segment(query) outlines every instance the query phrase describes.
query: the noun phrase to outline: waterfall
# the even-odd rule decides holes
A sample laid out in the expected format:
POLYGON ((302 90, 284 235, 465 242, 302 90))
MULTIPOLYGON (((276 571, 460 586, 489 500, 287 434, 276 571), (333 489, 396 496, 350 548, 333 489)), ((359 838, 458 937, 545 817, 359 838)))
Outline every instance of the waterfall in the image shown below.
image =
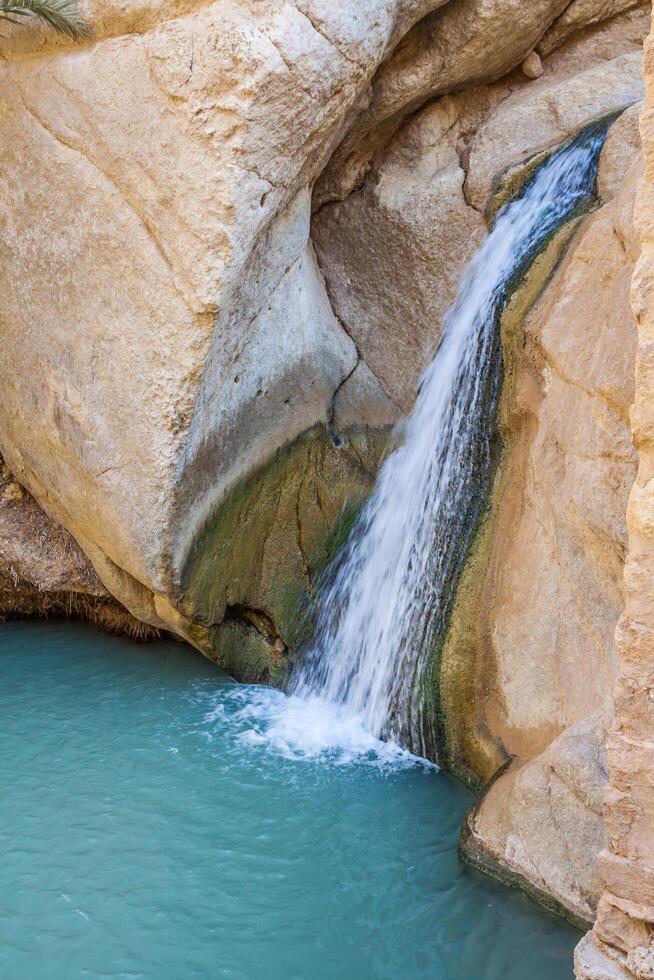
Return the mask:
POLYGON ((502 371, 499 320, 514 286, 549 236, 578 210, 592 193, 606 126, 598 123, 540 164, 519 196, 500 211, 493 228, 466 269, 456 299, 447 316, 439 348, 423 376, 414 409, 398 435, 402 442, 381 467, 376 486, 343 550, 327 573, 319 600, 314 637, 291 681, 291 693, 303 699, 318 699, 342 706, 361 718, 369 733, 424 754, 422 676, 429 657, 445 628, 457 580, 479 520, 492 481, 495 420, 502 371))

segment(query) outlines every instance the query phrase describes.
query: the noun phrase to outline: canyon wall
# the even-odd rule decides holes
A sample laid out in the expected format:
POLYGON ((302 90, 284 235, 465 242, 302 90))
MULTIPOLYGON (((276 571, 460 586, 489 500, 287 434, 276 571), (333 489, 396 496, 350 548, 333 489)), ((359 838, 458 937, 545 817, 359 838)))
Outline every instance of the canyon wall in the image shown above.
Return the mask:
POLYGON ((74 613, 124 629, 171 630, 242 679, 283 683, 301 638, 318 576, 371 488, 393 424, 413 405, 419 377, 439 342, 445 311, 494 213, 546 154, 591 122, 611 121, 598 179, 598 208, 562 229, 517 289, 502 322, 506 376, 499 421, 502 446, 492 498, 460 583, 449 636, 435 661, 430 687, 442 729, 441 759, 476 788, 495 779, 467 822, 462 846, 469 861, 518 883, 583 923, 593 919, 602 887, 594 859, 607 840, 601 805, 607 778, 604 743, 617 660, 612 637, 624 601, 625 507, 637 464, 628 429, 637 336, 628 301, 629 282, 639 251, 633 220, 639 146, 636 105, 642 97, 641 49, 651 5, 635 0, 406 0, 333 4, 328 1, 87 0, 80 7, 95 33, 85 44, 8 26, 0 40, 0 228, 3 305, 0 314, 0 450, 4 459, 0 506, 0 615, 74 613))
POLYGON ((599 905, 594 930, 583 939, 574 955, 577 980, 647 980, 654 976, 654 622, 651 585, 654 574, 654 524, 652 520, 652 469, 654 462, 654 417, 652 411, 652 340, 654 336, 654 301, 652 291, 654 280, 654 38, 650 35, 645 50, 646 99, 640 122, 646 169, 636 191, 635 220, 640 240, 640 251, 632 282, 631 301, 638 329, 634 402, 631 414, 632 437, 638 454, 638 469, 627 507, 628 549, 624 577, 624 610, 616 632, 619 672, 614 689, 612 718, 607 740, 609 787, 603 803, 608 842, 599 857, 599 872, 604 890, 599 905))
POLYGON ((71 533, 105 589, 142 623, 175 631, 244 679, 282 680, 298 640, 299 613, 311 603, 314 580, 371 484, 392 423, 411 406, 420 372, 431 355, 463 267, 485 231, 484 215, 498 174, 564 139, 588 122, 640 98, 639 50, 647 4, 540 0, 527 6, 514 0, 403 0, 334 7, 320 0, 150 3, 89 0, 79 7, 93 29, 92 41, 77 45, 43 31, 8 28, 0 44, 3 289, 0 338, 0 450, 14 477, 56 525, 71 533))
MULTIPOLYGON (((599 211, 561 231, 516 294, 504 320, 505 380, 500 421, 503 449, 491 505, 462 578, 447 640, 432 685, 444 740, 440 760, 476 788, 509 765, 468 819, 462 842, 463 853, 475 865, 518 884, 580 923, 592 922, 601 890, 595 859, 606 838, 601 805, 606 784, 605 726, 616 663, 613 634, 622 606, 622 573, 626 544, 625 509, 636 466, 629 427, 636 331, 629 304, 629 281, 638 250, 632 219, 634 191, 639 172, 638 106, 631 107, 612 125, 602 157, 598 183, 599 211)), ((460 281, 461 265, 474 251, 486 226, 485 215, 524 177, 524 164, 616 105, 620 86, 626 95, 633 63, 632 100, 640 91, 640 47, 649 11, 630 14, 584 33, 543 60, 543 75, 532 83, 513 77, 436 100, 401 125, 392 139, 372 156, 359 186, 342 200, 321 201, 313 219, 313 237, 333 308, 357 344, 359 355, 401 410, 411 406, 415 382, 433 344, 433 324, 440 324, 460 281)))
MULTIPOLYGON (((534 891, 553 896, 579 920, 592 921, 600 890, 593 858, 604 842, 602 796, 606 780, 605 717, 616 668, 613 634, 622 606, 622 573, 626 544, 625 509, 636 467, 629 426, 636 330, 629 304, 629 284, 638 248, 633 226, 634 191, 641 167, 638 159, 629 167, 619 193, 573 230, 567 253, 539 301, 526 313, 519 292, 506 313, 504 326, 507 369, 501 418, 504 452, 489 511, 461 586, 442 662, 441 686, 447 719, 448 754, 454 766, 490 777, 504 760, 513 760, 468 820, 464 847, 474 862, 490 867, 495 862, 524 879, 534 891)), ((638 117, 631 111, 615 123, 609 139, 616 139, 638 117)))

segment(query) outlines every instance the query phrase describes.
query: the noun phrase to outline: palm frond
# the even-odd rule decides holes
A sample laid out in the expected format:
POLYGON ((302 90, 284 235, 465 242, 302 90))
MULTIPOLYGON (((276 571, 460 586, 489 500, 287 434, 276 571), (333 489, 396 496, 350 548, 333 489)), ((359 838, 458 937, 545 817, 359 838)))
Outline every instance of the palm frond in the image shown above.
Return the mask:
POLYGON ((0 20, 4 20, 14 24, 25 23, 19 19, 33 16, 41 20, 55 31, 74 39, 89 37, 90 30, 87 24, 77 13, 76 0, 0 0, 0 20))

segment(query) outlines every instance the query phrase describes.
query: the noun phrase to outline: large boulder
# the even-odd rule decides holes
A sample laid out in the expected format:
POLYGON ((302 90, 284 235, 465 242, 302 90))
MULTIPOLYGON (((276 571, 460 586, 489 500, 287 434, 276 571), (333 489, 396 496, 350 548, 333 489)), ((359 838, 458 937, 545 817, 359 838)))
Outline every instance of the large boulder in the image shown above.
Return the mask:
POLYGON ((607 841, 602 809, 607 780, 605 737, 605 720, 600 713, 566 729, 540 756, 526 763, 514 765, 508 773, 493 784, 483 799, 482 805, 469 812, 463 834, 465 857, 478 867, 513 883, 517 881, 546 903, 565 908, 578 924, 593 922, 602 887, 595 856, 607 841))
MULTIPOLYGON (((391 44, 417 19, 438 4, 427 0, 374 1, 362 8, 321 3, 118 3, 90 1, 83 9, 95 31, 94 44, 71 48, 70 43, 8 27, 1 61, 2 287, 0 446, 16 478, 52 518, 73 533, 106 588, 140 619, 199 640, 179 611, 182 585, 197 539, 235 488, 302 434, 313 430, 319 443, 333 447, 329 433, 335 393, 357 364, 356 347, 333 316, 309 240, 309 188, 340 136, 348 113, 391 44)), ((204 625, 219 622, 220 609, 196 611, 204 625)), ((343 445, 342 456, 362 468, 354 449, 343 445)), ((341 488, 340 505, 353 493, 351 484, 341 488)), ((358 491, 368 486, 370 475, 362 470, 358 491)))

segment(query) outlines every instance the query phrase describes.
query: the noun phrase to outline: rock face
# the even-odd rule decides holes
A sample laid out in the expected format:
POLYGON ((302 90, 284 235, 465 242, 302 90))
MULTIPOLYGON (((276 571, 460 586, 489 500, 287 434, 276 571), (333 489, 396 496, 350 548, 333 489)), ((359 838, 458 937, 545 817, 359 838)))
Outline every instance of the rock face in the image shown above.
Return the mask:
POLYGON ((519 293, 504 318, 506 377, 501 414, 504 451, 490 509, 461 583, 450 633, 441 658, 441 688, 450 762, 474 783, 474 775, 489 778, 503 759, 515 759, 508 772, 493 784, 470 825, 465 848, 473 861, 505 869, 554 898, 578 920, 592 921, 600 890, 594 859, 606 839, 601 813, 601 787, 607 782, 602 719, 617 668, 612 635, 622 607, 621 579, 626 542, 624 514, 636 467, 627 416, 632 398, 636 332, 629 306, 629 283, 637 251, 632 219, 634 192, 640 164, 633 164, 620 194, 583 223, 546 291, 526 319, 519 293))
MULTIPOLYGON (((514 84, 519 78, 507 74, 522 64, 540 39, 544 39, 557 20, 557 15, 573 6, 559 0, 538 0, 527 5, 511 0, 454 0, 432 14, 410 31, 375 75, 364 105, 318 182, 315 195, 318 205, 334 199, 344 199, 362 183, 374 154, 393 136, 407 111, 414 111, 428 99, 506 77, 514 84)), ((544 53, 549 55, 568 38, 568 48, 581 44, 588 50, 603 44, 592 33, 601 34, 607 20, 610 34, 623 34, 616 53, 626 53, 631 25, 638 24, 649 4, 606 3, 603 14, 593 2, 586 10, 587 20, 581 10, 574 28, 544 53), (587 28, 583 41, 579 35, 581 28, 587 28)), ((637 26, 635 35, 642 42, 643 26, 637 26)), ((579 50, 574 55, 577 72, 580 66, 579 50)), ((520 72, 519 80, 525 84, 526 78, 520 72)), ((609 53, 605 48, 601 56, 606 59, 609 53)))
MULTIPOLYGON (((0 335, 3 389, 0 423, 2 450, 17 479, 79 542, 106 588, 142 621, 172 629, 198 642, 196 629, 220 621, 222 609, 202 609, 193 625, 180 616, 181 586, 198 537, 237 483, 251 476, 283 446, 319 425, 326 445, 334 395, 358 362, 354 345, 333 316, 309 240, 309 186, 324 165, 354 103, 390 44, 435 4, 421 0, 338 9, 316 3, 89 4, 85 11, 95 31, 95 45, 71 50, 16 32, 2 42, 2 222, 4 302, 0 335), (24 384, 22 366, 28 362, 32 384, 24 384), (40 57, 23 57, 30 42, 40 57)), ((344 446, 343 456, 360 466, 355 450, 344 446)), ((202 647, 214 650, 205 632, 202 647)))
MULTIPOLYGON (((591 33, 572 58, 564 48, 545 61, 543 79, 535 83, 513 78, 441 98, 408 119, 393 139, 373 155, 361 187, 344 199, 321 203, 312 219, 312 236, 335 314, 355 341, 360 358, 380 382, 380 410, 384 394, 404 412, 412 405, 418 380, 435 349, 446 312, 454 297, 464 268, 486 230, 483 214, 502 183, 501 174, 514 175, 536 155, 557 145, 586 124, 639 100, 642 94, 641 45, 648 18, 638 11, 591 33)), ((615 150, 617 180, 625 173, 615 150)), ((345 385, 352 392, 360 380, 354 375, 345 385)), ((622 134, 613 138, 617 148, 626 142, 622 134)), ((320 202, 320 184, 313 201, 320 202)))
POLYGON ((507 880, 521 883, 544 904, 562 907, 580 923, 593 921, 601 886, 594 858, 607 839, 601 807, 607 779, 604 718, 599 713, 567 728, 534 760, 515 765, 490 788, 481 805, 469 814, 463 834, 466 857, 477 866, 507 880))
POLYGON ((545 149, 563 141, 591 120, 621 109, 635 101, 641 95, 641 52, 625 54, 607 62, 601 62, 570 76, 550 76, 510 95, 480 128, 473 139, 469 151, 469 171, 466 183, 467 197, 471 204, 481 210, 486 207, 498 175, 545 149))
MULTIPOLYGON (((368 493, 387 427, 411 406, 418 374, 437 342, 443 317, 463 266, 483 233, 483 221, 464 192, 468 143, 492 109, 530 81, 478 85, 518 67, 566 6, 562 0, 540 0, 517 18, 513 0, 402 0, 338 6, 315 0, 227 3, 88 0, 81 8, 94 30, 93 43, 79 47, 43 32, 8 29, 2 47, 2 288, 0 447, 16 478, 50 517, 73 535, 104 587, 143 623, 174 630, 246 678, 278 675, 279 651, 292 649, 296 608, 310 600, 312 580, 334 538, 334 517, 368 493), (334 174, 340 157, 332 152, 367 111, 379 131, 428 98, 462 87, 468 91, 434 102, 384 149, 360 198, 316 214, 310 239, 310 189, 329 161, 334 174), (261 551, 235 575, 234 556, 248 553, 253 520, 262 542, 287 541, 273 576, 261 551), (258 632, 242 666, 226 655, 223 633, 235 623, 258 632), (223 542, 214 557, 219 586, 208 588, 208 542, 219 527, 223 542), (290 502, 283 521, 277 508, 282 460, 290 502), (247 504, 254 487, 266 506, 247 504), (248 521, 234 502, 245 498, 248 521)), ((627 37, 620 17, 609 25, 620 41, 599 54, 615 84, 568 123, 571 128, 638 97, 636 26, 627 37)), ((561 138, 561 128, 545 135, 539 147, 561 138)))
MULTIPOLYGON (((506 377, 501 413, 504 448, 489 511, 462 580, 437 682, 449 765, 477 786, 513 758, 467 822, 468 857, 525 885, 580 919, 591 920, 601 888, 593 858, 606 839, 599 803, 605 778, 605 705, 618 664, 611 637, 623 604, 622 567, 626 550, 625 506, 636 465, 628 427, 637 332, 628 305, 629 278, 639 252, 632 221, 638 142, 632 105, 642 97, 640 48, 651 14, 648 3, 614 0, 369 0, 365 3, 292 0, 87 0, 79 6, 94 30, 93 41, 79 46, 43 32, 8 29, 0 40, 0 283, 0 449, 7 464, 0 513, 0 612, 113 610, 126 624, 173 630, 243 679, 283 683, 300 639, 316 580, 371 487, 393 423, 412 406, 421 372, 439 342, 447 307, 493 213, 544 154, 588 124, 623 113, 611 128, 599 171, 600 210, 562 230, 517 291, 503 321, 506 377)), ((635 551, 626 593, 644 591, 641 560, 635 551)))
POLYGON ((654 621, 651 600, 651 578, 654 568, 652 505, 652 330, 654 322, 652 283, 654 272, 654 211, 652 191, 654 184, 654 45, 650 36, 645 53, 646 101, 640 120, 645 160, 645 175, 638 188, 635 209, 636 226, 640 237, 640 252, 633 279, 631 299, 638 328, 635 399, 631 419, 634 443, 638 453, 638 472, 630 495, 627 513, 629 540, 624 579, 625 600, 624 612, 616 633, 620 672, 614 690, 613 717, 607 741, 609 788, 605 801, 605 818, 609 840, 599 859, 599 871, 605 886, 593 932, 582 941, 576 955, 577 977, 598 980, 602 977, 635 977, 641 980, 654 976, 654 739, 654 698, 654 621))
POLYGON ((573 0, 553 23, 538 44, 538 52, 543 56, 548 55, 578 31, 593 25, 610 19, 621 13, 632 9, 638 6, 638 0, 573 0))
MULTIPOLYGON (((456 146, 467 124, 466 109, 479 113, 479 101, 466 95, 443 98, 410 120, 374 165, 361 190, 343 202, 324 205, 313 218, 312 235, 334 310, 356 344, 362 361, 378 380, 390 402, 406 413, 413 404, 418 378, 436 346, 445 314, 454 299, 463 269, 479 245, 486 228, 481 215, 468 205, 463 192, 464 176, 456 146)), ((353 377, 348 383, 352 388, 359 380, 353 377)))
MULTIPOLYGON (((502 411, 505 450, 491 511, 463 577, 438 680, 448 765, 475 786, 492 775, 510 757, 515 760, 472 814, 463 835, 464 854, 476 865, 519 884, 581 923, 593 920, 602 886, 594 860, 606 841, 601 800, 607 777, 605 742, 606 704, 617 666, 612 637, 622 606, 622 566, 626 549, 625 507, 636 466, 627 419, 632 398, 636 332, 629 306, 629 281, 638 249, 631 221, 638 163, 624 180, 640 148, 634 133, 635 110, 627 110, 611 128, 598 175, 604 206, 581 226, 566 229, 539 262, 507 312, 504 325, 507 376, 502 411), (555 275, 554 268, 572 234, 572 245, 555 275), (554 276, 541 301, 533 305, 544 281, 554 276)), ((425 328, 425 316, 440 327, 465 263, 484 228, 483 214, 542 153, 587 123, 641 97, 640 42, 646 20, 638 10, 592 31, 570 52, 564 46, 545 59, 540 82, 502 81, 443 98, 411 117, 373 158, 361 187, 346 198, 321 204, 313 217, 312 234, 333 307, 385 391, 403 409, 412 402, 418 377, 433 349, 433 331, 425 328)))
POLYGON ((138 621, 113 599, 97 577, 89 560, 70 533, 47 517, 35 501, 14 479, 8 467, 0 460, 0 620, 19 617, 69 616, 76 615, 90 620, 108 630, 127 634, 137 639, 150 639, 158 636, 158 631, 138 621))
POLYGON ((638 156, 641 150, 641 144, 639 128, 639 118, 643 103, 636 103, 622 114, 608 133, 601 156, 597 180, 598 192, 601 200, 608 201, 616 197, 620 190, 623 178, 629 166, 638 156))

